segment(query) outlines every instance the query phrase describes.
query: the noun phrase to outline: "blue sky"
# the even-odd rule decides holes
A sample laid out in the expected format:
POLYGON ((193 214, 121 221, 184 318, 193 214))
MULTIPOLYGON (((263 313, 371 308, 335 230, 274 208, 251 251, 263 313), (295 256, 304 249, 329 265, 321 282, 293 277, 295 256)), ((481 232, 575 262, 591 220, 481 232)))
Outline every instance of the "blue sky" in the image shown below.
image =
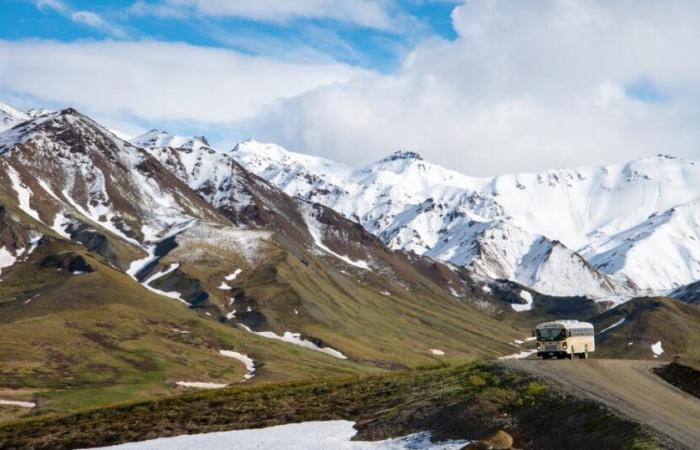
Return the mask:
POLYGON ((19 107, 76 108, 110 127, 134 136, 155 127, 182 135, 206 135, 218 148, 232 148, 240 139, 253 138, 356 165, 370 162, 398 149, 413 150, 432 161, 475 175, 544 170, 548 168, 620 161, 660 153, 696 158, 700 156, 700 64, 696 63, 700 38, 700 4, 693 0, 528 0, 90 0, 0 0, 0 100, 19 107))
POLYGON ((368 26, 337 18, 315 17, 296 17, 280 22, 272 19, 260 20, 240 14, 216 14, 196 13, 183 16, 160 14, 143 10, 157 5, 158 1, 52 0, 4 0, 3 13, 0 17, 0 38, 9 40, 30 39, 52 39, 64 41, 111 38, 124 40, 143 39, 186 42, 193 45, 229 48, 251 55, 271 55, 298 60, 334 60, 386 73, 393 71, 403 54, 420 40, 430 36, 438 36, 445 39, 455 39, 450 14, 456 3, 448 0, 409 0, 387 3, 387 8, 397 19, 397 23, 387 28, 368 26), (73 14, 83 11, 100 16, 107 26, 97 26, 74 19, 73 14))

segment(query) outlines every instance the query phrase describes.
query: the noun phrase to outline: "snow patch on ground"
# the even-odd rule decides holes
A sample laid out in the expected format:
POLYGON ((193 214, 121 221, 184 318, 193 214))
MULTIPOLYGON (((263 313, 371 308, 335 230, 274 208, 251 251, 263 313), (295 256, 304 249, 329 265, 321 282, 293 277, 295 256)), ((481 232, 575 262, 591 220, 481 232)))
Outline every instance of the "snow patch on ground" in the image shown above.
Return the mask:
POLYGON ((345 355, 338 351, 330 347, 321 347, 310 341, 303 339, 300 333, 295 333, 287 331, 281 336, 271 331, 257 332, 252 330, 248 327, 241 324, 242 327, 247 331, 262 337, 278 340, 309 349, 325 353, 339 359, 348 359, 345 355))
POLYGON ((150 282, 151 283, 165 276, 174 271, 179 267, 179 263, 172 263, 167 269, 161 270, 151 276, 142 283, 144 287, 153 292, 166 297, 178 300, 186 305, 190 305, 187 301, 181 298, 180 293, 176 292, 166 292, 150 286, 150 282))
POLYGON ((372 442, 351 440, 357 433, 354 422, 343 420, 295 423, 258 429, 251 429, 178 436, 125 444, 106 448, 125 450, 173 450, 206 449, 212 450, 235 449, 275 450, 279 449, 296 450, 448 450, 462 449, 469 441, 455 440, 435 443, 431 442, 431 432, 417 433, 402 437, 372 442))
POLYGON ((207 252, 217 254, 223 252, 232 253, 243 256, 249 263, 255 263, 263 254, 266 243, 272 235, 270 231, 250 230, 201 223, 176 236, 177 247, 172 254, 182 261, 196 261, 206 256, 207 252))
POLYGON ((430 351, 433 355, 440 356, 444 356, 445 354, 445 352, 441 350, 437 349, 431 349, 430 351))
POLYGON ((528 311, 532 309, 533 298, 530 292, 523 290, 522 289, 519 293, 520 298, 526 301, 526 304, 514 304, 516 303, 511 304, 512 309, 517 312, 528 311))
POLYGON ((600 331, 598 334, 602 334, 623 324, 626 320, 626 318, 624 317, 622 318, 611 325, 600 331))
POLYGON ((651 349, 654 354, 654 358, 658 358, 660 355, 664 353, 664 350, 662 346, 662 342, 658 340, 655 344, 651 345, 651 349))
POLYGON ((26 408, 34 408, 37 404, 34 402, 22 401, 6 400, 0 399, 0 405, 16 406, 26 408))
POLYGON ((246 374, 244 375, 244 379, 247 380, 251 379, 254 375, 255 369, 255 365, 253 359, 244 354, 237 352, 229 350, 220 350, 219 353, 224 356, 236 359, 244 364, 246 368, 246 374))
POLYGON ((0 273, 2 273, 2 269, 12 266, 16 261, 16 257, 9 252, 6 247, 0 248, 0 273))
POLYGON ((360 260, 355 261, 349 258, 348 256, 339 254, 327 247, 322 241, 322 225, 318 222, 314 216, 313 208, 309 205, 301 206, 307 226, 307 228, 314 241, 315 246, 327 253, 339 259, 352 266, 365 270, 372 270, 366 261, 360 260))
POLYGON ((30 216, 41 222, 38 212, 31 207, 30 202, 32 196, 32 192, 27 186, 23 184, 17 171, 13 167, 8 165, 7 172, 12 184, 12 188, 17 192, 19 207, 30 216))
POLYGON ((242 269, 238 268, 232 273, 224 277, 226 281, 234 281, 237 277, 242 271, 242 269))
POLYGON ((182 381, 177 381, 176 385, 184 387, 192 388, 205 389, 214 389, 223 388, 227 386, 227 384, 216 383, 208 382, 204 382, 182 381))
POLYGON ((524 351, 514 354, 499 357, 498 359, 500 360, 519 359, 523 359, 528 357, 536 353, 538 351, 536 350, 532 350, 528 351, 524 351))

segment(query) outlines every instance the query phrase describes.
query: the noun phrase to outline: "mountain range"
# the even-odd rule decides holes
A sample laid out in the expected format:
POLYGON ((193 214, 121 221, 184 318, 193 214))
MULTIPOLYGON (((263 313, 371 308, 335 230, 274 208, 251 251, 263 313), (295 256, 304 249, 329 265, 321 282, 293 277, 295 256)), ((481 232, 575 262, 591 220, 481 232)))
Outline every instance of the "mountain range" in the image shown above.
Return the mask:
POLYGON ((368 166, 356 169, 321 158, 290 152, 276 145, 247 141, 239 144, 229 153, 245 167, 291 195, 325 205, 360 223, 392 249, 403 249, 457 266, 462 266, 483 277, 515 281, 545 294, 559 296, 586 296, 597 300, 618 303, 635 296, 665 293, 695 281, 700 277, 699 213, 700 169, 695 162, 663 155, 607 166, 551 170, 542 173, 505 175, 488 178, 470 177, 424 160, 417 153, 399 151, 368 166))
MULTIPOLYGON (((700 266, 696 199, 700 193, 695 162, 661 156, 618 165, 486 178, 470 177, 423 160, 417 153, 399 151, 363 168, 352 168, 322 158, 291 152, 273 144, 245 141, 230 150, 214 149, 204 137, 178 137, 156 129, 133 139, 106 128, 75 109, 22 111, 0 104, 0 375, 3 388, 36 401, 40 412, 66 411, 118 401, 159 397, 188 389, 355 373, 370 373, 432 363, 444 357, 495 357, 522 352, 521 346, 532 324, 550 318, 594 318, 598 327, 607 328, 644 307, 644 324, 655 320, 695 322, 694 311, 673 303, 624 302, 636 296, 668 294, 688 303, 697 303, 700 266)), ((634 330, 637 347, 627 348, 627 335, 610 342, 626 342, 613 354, 648 354, 662 327, 636 326, 631 319, 620 330, 634 330)), ((667 355, 688 350, 681 339, 665 345, 667 355)))

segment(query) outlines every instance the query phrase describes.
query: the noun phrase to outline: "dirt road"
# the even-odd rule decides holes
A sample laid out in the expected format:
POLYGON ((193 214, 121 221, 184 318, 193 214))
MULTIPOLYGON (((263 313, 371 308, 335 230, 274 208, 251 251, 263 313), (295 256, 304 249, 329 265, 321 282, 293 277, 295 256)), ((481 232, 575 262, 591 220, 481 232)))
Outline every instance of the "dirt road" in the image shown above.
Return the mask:
POLYGON ((641 423, 645 423, 666 434, 692 449, 700 449, 700 400, 689 395, 669 384, 651 372, 652 368, 662 365, 664 363, 654 361, 593 359, 587 360, 523 360, 502 361, 507 366, 550 379, 572 393, 582 395, 604 403, 641 423))

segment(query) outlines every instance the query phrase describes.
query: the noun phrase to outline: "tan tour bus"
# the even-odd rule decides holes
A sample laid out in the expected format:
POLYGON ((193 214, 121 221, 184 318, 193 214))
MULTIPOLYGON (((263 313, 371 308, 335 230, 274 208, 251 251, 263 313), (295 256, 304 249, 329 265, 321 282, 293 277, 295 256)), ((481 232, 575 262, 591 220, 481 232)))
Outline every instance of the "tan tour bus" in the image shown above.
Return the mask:
POLYGON ((587 359, 590 353, 595 351, 594 328, 592 324, 573 320, 561 320, 559 321, 547 322, 537 325, 533 333, 537 341, 537 356, 547 359, 554 357, 561 359, 566 357, 572 359, 576 357, 587 359))

